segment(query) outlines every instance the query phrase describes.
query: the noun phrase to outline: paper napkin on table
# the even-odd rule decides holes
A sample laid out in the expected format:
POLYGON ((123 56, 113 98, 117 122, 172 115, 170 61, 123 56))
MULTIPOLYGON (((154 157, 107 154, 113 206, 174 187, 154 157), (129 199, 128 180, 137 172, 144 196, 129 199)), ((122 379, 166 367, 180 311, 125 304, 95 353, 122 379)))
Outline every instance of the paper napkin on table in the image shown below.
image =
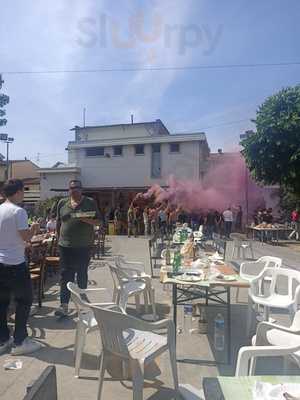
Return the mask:
POLYGON ((296 383, 273 384, 265 382, 258 381, 254 383, 253 392, 253 400, 300 400, 300 384, 296 383), (289 395, 293 397, 289 397, 289 395))

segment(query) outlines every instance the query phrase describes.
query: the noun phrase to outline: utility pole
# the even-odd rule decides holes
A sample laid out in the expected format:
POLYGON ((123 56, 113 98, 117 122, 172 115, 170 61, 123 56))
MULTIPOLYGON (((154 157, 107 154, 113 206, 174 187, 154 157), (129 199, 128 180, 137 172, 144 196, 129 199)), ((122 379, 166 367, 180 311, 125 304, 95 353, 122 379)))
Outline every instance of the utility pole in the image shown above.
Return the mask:
MULTIPOLYGON (((246 214, 246 224, 248 227, 249 221, 249 176, 248 169, 246 163, 245 164, 245 175, 244 179, 245 185, 245 196, 246 214)), ((243 140, 248 138, 255 133, 251 130, 247 130, 244 134, 240 134, 240 139, 243 140)))
POLYGON ((6 142, 7 147, 6 160, 6 180, 8 180, 10 178, 9 173, 9 146, 12 142, 13 144, 14 138, 10 137, 9 137, 6 142))
POLYGON ((86 109, 84 106, 83 111, 83 127, 85 127, 86 123, 86 109))

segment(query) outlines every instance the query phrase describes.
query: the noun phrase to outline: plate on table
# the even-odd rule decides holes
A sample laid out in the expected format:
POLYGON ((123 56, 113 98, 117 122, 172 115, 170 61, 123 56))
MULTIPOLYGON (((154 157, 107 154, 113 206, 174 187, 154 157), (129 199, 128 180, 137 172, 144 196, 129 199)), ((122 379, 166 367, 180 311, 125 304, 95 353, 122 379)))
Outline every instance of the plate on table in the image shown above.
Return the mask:
POLYGON ((196 282, 201 281, 202 277, 200 275, 196 276, 194 275, 184 274, 182 275, 177 277, 176 279, 179 280, 187 282, 196 282))
POLYGON ((202 275, 203 272, 202 271, 198 269, 188 268, 184 268, 184 273, 187 275, 194 275, 198 276, 202 275))
POLYGON ((213 261, 223 261, 223 257, 222 256, 218 254, 218 255, 216 254, 212 254, 214 255, 209 256, 209 259, 213 261))
POLYGON ((223 265, 226 263, 222 260, 216 260, 214 261, 215 265, 223 265))
POLYGON ((220 274, 216 276, 216 279, 222 281, 228 281, 228 282, 232 281, 236 281, 237 279, 235 275, 226 275, 220 274))

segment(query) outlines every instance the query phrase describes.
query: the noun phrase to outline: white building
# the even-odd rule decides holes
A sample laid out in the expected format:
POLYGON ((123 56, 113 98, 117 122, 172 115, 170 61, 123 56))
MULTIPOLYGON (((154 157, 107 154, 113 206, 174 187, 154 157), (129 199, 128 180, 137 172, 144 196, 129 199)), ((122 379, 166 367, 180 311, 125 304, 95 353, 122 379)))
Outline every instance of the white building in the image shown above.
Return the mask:
POLYGON ((68 189, 68 184, 70 180, 75 179, 80 179, 80 168, 71 165, 67 165, 63 163, 58 163, 51 168, 40 168, 40 195, 41 201, 55 196, 62 195, 67 195, 68 189))
POLYGON ((172 175, 178 178, 201 180, 207 168, 207 160, 209 156, 209 147, 204 133, 177 134, 171 134, 159 119, 153 122, 84 127, 75 127, 70 130, 75 132, 75 140, 68 143, 68 165, 57 165, 53 168, 40 168, 41 178, 41 198, 45 199, 56 195, 60 192, 65 191, 69 180, 76 178, 82 181, 84 191, 104 201, 115 204, 121 202, 130 200, 137 192, 145 190, 152 185, 156 183, 162 186, 166 185, 168 177, 172 175))

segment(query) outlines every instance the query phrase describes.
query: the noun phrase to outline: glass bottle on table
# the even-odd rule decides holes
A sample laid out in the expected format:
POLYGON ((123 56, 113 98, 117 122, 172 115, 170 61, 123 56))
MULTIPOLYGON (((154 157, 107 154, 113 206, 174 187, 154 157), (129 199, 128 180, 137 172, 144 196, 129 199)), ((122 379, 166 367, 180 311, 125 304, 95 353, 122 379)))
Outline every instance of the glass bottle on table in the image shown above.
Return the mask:
POLYGON ((165 257, 165 261, 167 266, 171 265, 171 255, 169 242, 166 248, 165 257))
POLYGON ((210 263, 209 259, 205 259, 204 261, 203 272, 203 280, 209 280, 210 274, 210 263))
POLYGON ((179 232, 179 242, 182 243, 183 241, 183 232, 181 229, 179 232))
POLYGON ((173 262, 172 267, 173 265, 173 273, 176 274, 177 274, 181 265, 181 256, 179 248, 177 248, 174 254, 173 262))

